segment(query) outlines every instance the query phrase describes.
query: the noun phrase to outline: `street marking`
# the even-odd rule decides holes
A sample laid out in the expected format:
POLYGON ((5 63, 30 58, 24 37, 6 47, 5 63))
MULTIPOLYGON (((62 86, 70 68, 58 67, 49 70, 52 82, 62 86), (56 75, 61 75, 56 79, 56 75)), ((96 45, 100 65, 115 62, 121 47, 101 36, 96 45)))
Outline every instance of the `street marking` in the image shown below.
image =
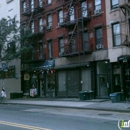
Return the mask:
POLYGON ((11 126, 22 128, 33 130, 52 130, 50 129, 39 127, 32 126, 20 124, 11 122, 1 121, 0 119, 0 124, 11 126))

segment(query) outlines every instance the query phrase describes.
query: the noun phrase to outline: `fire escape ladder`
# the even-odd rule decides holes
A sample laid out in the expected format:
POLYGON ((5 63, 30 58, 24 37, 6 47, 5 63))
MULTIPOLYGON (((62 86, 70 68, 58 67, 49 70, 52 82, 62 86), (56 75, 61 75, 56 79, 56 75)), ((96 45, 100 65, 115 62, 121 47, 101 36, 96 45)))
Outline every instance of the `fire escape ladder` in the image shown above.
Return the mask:
POLYGON ((71 2, 68 9, 65 20, 65 22, 68 22, 70 18, 70 16, 71 16, 73 12, 73 8, 71 7, 75 6, 76 2, 75 0, 71 0, 71 2))
POLYGON ((72 51, 72 47, 75 43, 75 39, 77 35, 77 23, 76 23, 72 32, 69 42, 69 47, 71 53, 72 51))

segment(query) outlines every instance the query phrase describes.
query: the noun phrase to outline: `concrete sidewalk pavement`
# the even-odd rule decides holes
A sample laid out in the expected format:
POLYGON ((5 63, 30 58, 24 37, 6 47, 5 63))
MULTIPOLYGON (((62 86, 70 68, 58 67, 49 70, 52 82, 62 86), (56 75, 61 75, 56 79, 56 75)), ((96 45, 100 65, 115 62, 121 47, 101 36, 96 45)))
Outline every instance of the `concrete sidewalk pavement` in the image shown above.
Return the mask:
POLYGON ((125 102, 115 103, 113 103, 109 100, 105 100, 97 99, 89 100, 79 101, 79 99, 48 99, 50 100, 46 99, 39 98, 35 99, 32 98, 28 99, 16 99, 4 100, 3 104, 13 104, 30 105, 44 106, 49 107, 57 107, 68 108, 85 109, 97 110, 108 111, 126 112, 130 112, 130 109, 126 109, 125 106, 125 102))

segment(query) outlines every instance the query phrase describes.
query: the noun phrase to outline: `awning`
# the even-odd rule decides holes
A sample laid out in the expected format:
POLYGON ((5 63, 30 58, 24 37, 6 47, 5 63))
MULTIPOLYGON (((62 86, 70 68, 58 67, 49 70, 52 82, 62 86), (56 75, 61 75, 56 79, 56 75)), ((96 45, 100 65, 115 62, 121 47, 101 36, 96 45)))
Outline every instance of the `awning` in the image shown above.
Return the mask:
POLYGON ((89 67, 90 66, 90 62, 84 62, 86 63, 81 63, 71 64, 67 65, 55 66, 54 69, 67 69, 74 68, 85 67, 89 67))

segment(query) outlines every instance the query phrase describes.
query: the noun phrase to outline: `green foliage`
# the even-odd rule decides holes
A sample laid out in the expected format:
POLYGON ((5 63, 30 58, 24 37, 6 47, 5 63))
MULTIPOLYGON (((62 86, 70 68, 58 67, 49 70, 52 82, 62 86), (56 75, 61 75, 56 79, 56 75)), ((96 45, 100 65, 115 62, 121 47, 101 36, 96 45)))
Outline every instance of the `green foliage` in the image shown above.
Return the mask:
POLYGON ((15 16, 12 20, 9 16, 8 19, 8 20, 4 18, 3 17, 0 21, 0 52, 1 50, 0 54, 0 57, 3 62, 3 60, 7 61, 12 60, 16 58, 19 58, 22 54, 28 52, 26 51, 32 50, 32 46, 31 46, 30 42, 32 42, 33 38, 31 38, 32 34, 30 30, 28 29, 26 29, 17 25, 20 23, 17 20, 16 22, 16 18, 15 16), (24 29, 24 33, 22 33, 23 31, 24 29), (21 45, 22 42, 22 47, 21 45))

